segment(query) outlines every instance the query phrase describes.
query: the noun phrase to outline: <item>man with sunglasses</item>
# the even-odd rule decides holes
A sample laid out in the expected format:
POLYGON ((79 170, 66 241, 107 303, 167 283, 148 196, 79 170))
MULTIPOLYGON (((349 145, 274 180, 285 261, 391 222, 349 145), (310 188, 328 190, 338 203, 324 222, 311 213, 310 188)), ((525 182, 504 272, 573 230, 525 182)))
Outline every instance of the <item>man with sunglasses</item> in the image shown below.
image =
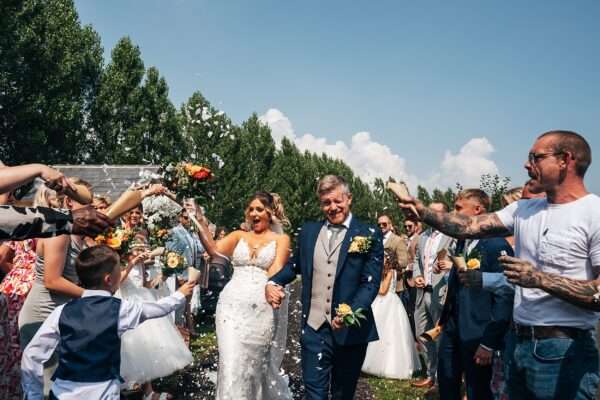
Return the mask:
POLYGON ((584 176, 591 162, 591 147, 581 135, 568 131, 550 131, 539 136, 531 149, 525 166, 530 178, 528 186, 532 193, 546 193, 547 197, 515 202, 498 212, 473 217, 432 211, 412 197, 398 198, 400 206, 405 209, 415 208, 421 220, 454 237, 465 239, 515 235, 516 257, 499 257, 508 281, 515 284, 514 319, 513 328, 517 341, 511 360, 508 380, 509 398, 514 399, 595 399, 600 376, 598 369, 598 351, 595 345, 593 332, 600 309, 600 198, 588 192, 584 183, 584 176))
POLYGON ((401 269, 398 273, 399 287, 398 291, 402 291, 404 288, 401 279, 402 275, 407 265, 408 260, 407 247, 403 239, 393 232, 393 225, 391 219, 388 215, 381 215, 378 219, 378 225, 382 232, 383 236, 384 249, 391 249, 395 253, 399 266, 401 269))

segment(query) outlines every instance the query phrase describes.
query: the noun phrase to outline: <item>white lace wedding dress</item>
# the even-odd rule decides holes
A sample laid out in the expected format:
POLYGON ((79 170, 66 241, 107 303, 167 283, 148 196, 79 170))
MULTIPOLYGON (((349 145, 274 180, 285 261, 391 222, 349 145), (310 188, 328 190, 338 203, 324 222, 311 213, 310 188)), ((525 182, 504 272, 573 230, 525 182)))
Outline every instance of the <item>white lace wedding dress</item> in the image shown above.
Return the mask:
POLYGON ((275 259, 277 242, 273 241, 257 250, 253 259, 248 243, 242 238, 238 243, 232 256, 233 276, 220 295, 216 311, 216 326, 219 354, 219 359, 216 400, 249 400, 292 399, 286 376, 279 372, 285 351, 287 330, 287 298, 281 308, 275 311, 265 300, 265 286, 267 282, 267 271, 275 259))
POLYGON ((378 295, 371 305, 380 340, 369 343, 365 359, 361 370, 368 374, 394 379, 406 379, 411 378, 414 372, 420 369, 420 363, 417 353, 408 317, 401 300, 396 294, 396 271, 393 271, 390 287, 386 295, 378 295))

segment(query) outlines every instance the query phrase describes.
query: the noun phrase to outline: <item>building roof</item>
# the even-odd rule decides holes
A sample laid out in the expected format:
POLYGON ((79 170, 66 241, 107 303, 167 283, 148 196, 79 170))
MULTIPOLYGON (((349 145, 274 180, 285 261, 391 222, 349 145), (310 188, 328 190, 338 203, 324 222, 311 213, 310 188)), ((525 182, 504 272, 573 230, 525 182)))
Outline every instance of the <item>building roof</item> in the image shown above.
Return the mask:
POLYGON ((95 195, 108 195, 114 200, 117 198, 133 184, 140 180, 144 173, 156 173, 159 167, 155 165, 57 165, 53 166, 69 177, 78 177, 88 182, 92 185, 93 191, 95 195))

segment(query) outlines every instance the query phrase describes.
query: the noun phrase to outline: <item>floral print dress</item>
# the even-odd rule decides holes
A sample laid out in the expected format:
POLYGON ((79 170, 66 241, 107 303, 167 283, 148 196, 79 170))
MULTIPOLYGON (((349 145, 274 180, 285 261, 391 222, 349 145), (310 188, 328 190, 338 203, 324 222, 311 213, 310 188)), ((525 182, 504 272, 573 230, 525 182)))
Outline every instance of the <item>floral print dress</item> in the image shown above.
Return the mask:
POLYGON ((8 244, 14 252, 13 267, 0 284, 0 399, 7 400, 18 400, 22 397, 20 380, 21 372, 20 366, 21 358, 21 351, 19 341, 18 316, 27 295, 35 278, 35 240, 31 239, 19 242, 9 242, 8 244))

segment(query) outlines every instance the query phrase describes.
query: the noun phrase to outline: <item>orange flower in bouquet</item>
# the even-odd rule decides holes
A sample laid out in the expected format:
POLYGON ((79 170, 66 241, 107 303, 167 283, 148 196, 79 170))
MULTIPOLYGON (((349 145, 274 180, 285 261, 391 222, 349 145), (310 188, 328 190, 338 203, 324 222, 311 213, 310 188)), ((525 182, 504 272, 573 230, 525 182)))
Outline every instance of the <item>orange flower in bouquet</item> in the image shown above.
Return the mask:
POLYGON ((206 166, 194 164, 189 162, 180 162, 176 164, 169 164, 160 168, 166 185, 169 189, 176 193, 178 200, 186 198, 192 198, 199 199, 202 203, 207 197, 211 197, 211 188, 208 184, 214 177, 212 170, 206 166))
POLYGON ((110 228, 105 234, 101 234, 97 236, 94 240, 97 245, 105 245, 113 249, 118 252, 122 255, 127 254, 135 236, 133 231, 130 229, 119 228, 115 229, 110 228))

